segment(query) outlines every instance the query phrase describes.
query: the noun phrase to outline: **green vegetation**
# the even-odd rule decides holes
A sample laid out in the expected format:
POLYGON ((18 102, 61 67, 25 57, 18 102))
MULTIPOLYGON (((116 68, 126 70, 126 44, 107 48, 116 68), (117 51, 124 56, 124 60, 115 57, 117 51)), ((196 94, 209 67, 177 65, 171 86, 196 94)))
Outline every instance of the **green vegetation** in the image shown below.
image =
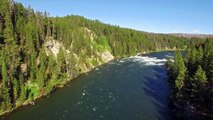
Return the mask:
POLYGON ((168 68, 168 72, 169 80, 171 87, 171 94, 170 96, 173 106, 176 110, 175 112, 178 118, 182 119, 212 119, 213 117, 212 113, 213 109, 213 54, 213 39, 207 39, 204 43, 199 45, 195 45, 192 47, 188 47, 188 48, 185 53, 184 58, 180 52, 176 52, 175 57, 173 63, 171 60, 167 62, 168 68), (191 115, 189 115, 189 110, 187 114, 187 109, 190 109, 191 115), (198 117, 196 118, 196 116, 200 116, 198 117), (202 118, 199 117, 202 116, 202 118))
MULTIPOLYGON (((190 39, 181 37, 177 37, 170 35, 158 34, 154 34, 108 25, 95 20, 91 20, 78 16, 54 17, 49 17, 47 13, 36 12, 29 7, 25 9, 22 4, 13 2, 12 0, 1 0, 0 3, 0 114, 10 111, 24 103, 34 100, 37 98, 50 93, 57 86, 64 83, 68 80, 76 77, 80 74, 87 71, 104 62, 100 54, 107 51, 111 52, 116 58, 134 55, 137 53, 175 48, 178 49, 183 49, 187 46, 195 42, 199 43, 203 41, 202 39, 194 41, 190 39)), ((181 70, 186 68, 179 68, 176 72, 182 74, 177 78, 178 89, 184 92, 184 83, 183 79, 185 74, 181 70), (181 84, 178 83, 182 80, 181 84)), ((202 70, 200 68, 198 72, 194 77, 194 84, 196 85, 198 76, 204 77, 202 70)), ((212 71, 210 73, 206 72, 207 80, 208 82, 212 71)), ((209 66, 207 61, 207 64, 201 67, 206 71, 205 66, 209 66)), ((204 56, 205 60, 209 60, 205 58, 210 56, 204 56)), ((206 82, 202 82, 203 84, 207 84, 206 82)), ((182 93, 178 93, 183 97, 182 93)), ((180 66, 183 66, 182 61, 180 66)))

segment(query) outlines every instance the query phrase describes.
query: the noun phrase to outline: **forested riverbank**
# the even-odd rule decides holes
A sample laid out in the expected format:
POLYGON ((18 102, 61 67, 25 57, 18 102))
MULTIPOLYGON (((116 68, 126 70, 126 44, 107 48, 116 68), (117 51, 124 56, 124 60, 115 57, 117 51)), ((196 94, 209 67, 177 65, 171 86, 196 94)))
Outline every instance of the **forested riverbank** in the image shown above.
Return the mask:
POLYGON ((171 60, 167 62, 169 81, 171 88, 170 100, 171 102, 171 107, 177 118, 181 120, 183 119, 196 120, 202 120, 200 119, 211 120, 213 117, 213 62, 213 40, 209 39, 203 43, 203 44, 191 46, 187 48, 187 49, 183 56, 180 52, 176 52, 174 60, 175 61, 171 60))
POLYGON ((167 120, 174 120, 168 105, 169 85, 168 87, 165 64, 167 56, 173 56, 174 52, 167 52, 156 52, 140 56, 134 56, 113 60, 107 63, 97 67, 89 72, 81 75, 74 80, 67 83, 64 88, 59 89, 47 97, 45 97, 36 101, 36 105, 21 107, 8 115, 0 117, 0 120, 19 120, 23 118, 26 120, 65 120, 85 120, 83 119, 92 120, 96 119, 111 120, 115 119, 118 120, 147 120, 145 119, 156 120, 160 119, 167 120))
POLYGON ((177 37, 172 35, 162 34, 156 34, 138 31, 111 25, 105 24, 97 20, 90 20, 80 16, 51 17, 47 12, 34 11, 31 7, 26 8, 20 3, 15 2, 12 0, 1 0, 0 3, 0 81, 0 115, 4 114, 5 112, 9 112, 22 105, 30 102, 40 97, 48 94, 57 87, 69 80, 75 78, 81 74, 87 72, 97 66, 107 62, 115 58, 125 57, 144 52, 171 49, 184 49, 192 44, 198 44, 206 39, 177 37))

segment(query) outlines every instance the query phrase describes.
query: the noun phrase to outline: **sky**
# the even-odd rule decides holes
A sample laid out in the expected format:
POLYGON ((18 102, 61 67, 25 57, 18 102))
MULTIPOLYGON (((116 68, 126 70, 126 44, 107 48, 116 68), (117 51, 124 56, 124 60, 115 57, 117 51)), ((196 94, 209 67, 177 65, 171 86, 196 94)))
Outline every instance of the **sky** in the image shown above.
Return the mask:
POLYGON ((213 34, 213 0, 14 0, 17 2, 21 2, 24 6, 28 7, 30 5, 34 10, 39 11, 47 11, 52 16, 80 15, 90 19, 96 19, 105 23, 114 25, 118 25, 122 27, 130 28, 143 31, 159 33, 182 33, 205 34, 213 34))

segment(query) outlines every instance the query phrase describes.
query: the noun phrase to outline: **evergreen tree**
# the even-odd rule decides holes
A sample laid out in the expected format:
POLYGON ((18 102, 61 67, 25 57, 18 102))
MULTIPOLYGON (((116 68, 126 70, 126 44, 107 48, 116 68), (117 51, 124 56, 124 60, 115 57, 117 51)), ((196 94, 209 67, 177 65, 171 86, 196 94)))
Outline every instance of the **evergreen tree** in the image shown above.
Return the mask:
POLYGON ((59 70, 61 74, 60 73, 60 77, 64 78, 66 74, 67 70, 66 65, 66 59, 64 54, 64 50, 60 47, 57 57, 58 69, 59 70))
POLYGON ((202 65, 204 53, 203 52, 203 48, 200 46, 197 52, 196 56, 197 66, 200 65, 202 65))
POLYGON ((205 93, 204 94, 205 86, 206 82, 207 84, 207 80, 205 72, 201 67, 202 66, 198 66, 198 68, 194 76, 193 76, 191 84, 192 84, 191 94, 193 98, 192 100, 196 101, 194 102, 199 102, 200 104, 205 101, 203 101, 203 96, 205 93))
POLYGON ((175 61, 174 65, 175 63, 175 69, 177 65, 176 74, 177 72, 177 76, 175 80, 175 84, 177 91, 176 97, 179 98, 179 97, 183 97, 183 93, 182 93, 183 91, 184 83, 186 75, 186 69, 182 56, 180 52, 177 52, 175 56, 175 61))
POLYGON ((46 76, 47 76, 45 72, 46 72, 46 68, 47 64, 46 61, 47 63, 47 57, 44 49, 42 48, 39 55, 39 59, 40 61, 39 66, 36 73, 38 73, 36 75, 38 86, 39 84, 40 89, 42 89, 45 85, 45 80, 46 76))
MULTIPOLYGON (((213 44, 209 41, 209 37, 205 42, 206 43, 198 45, 200 44, 195 45, 198 47, 192 47, 192 49, 188 48, 184 57, 184 63, 183 63, 181 59, 181 55, 176 53, 174 61, 174 63, 168 61, 168 73, 169 79, 171 86, 172 91, 170 98, 174 98, 173 99, 169 99, 174 103, 178 103, 179 108, 175 105, 173 105, 177 107, 177 111, 182 112, 185 103, 186 104, 187 104, 194 107, 194 110, 198 111, 201 113, 206 113, 206 115, 202 117, 207 119, 211 119, 212 118, 211 114, 213 104, 208 104, 213 102, 213 96, 213 83, 212 79, 213 79, 212 73, 213 69, 213 48, 213 44), (185 63, 187 67, 185 69, 184 66, 185 63), (179 103, 177 101, 178 99, 179 103)), ((182 118, 180 119, 184 119, 186 118, 182 118)))
POLYGON ((16 103, 17 99, 18 99, 20 90, 20 86, 16 78, 14 78, 12 82, 13 90, 13 103, 16 103))
POLYGON ((23 74, 21 73, 19 77, 20 85, 20 94, 19 101, 23 101, 26 100, 26 95, 25 82, 23 74))
POLYGON ((7 75, 8 77, 7 68, 7 67, 4 61, 2 63, 2 70, 1 68, 2 74, 2 84, 3 82, 2 87, 1 93, 2 92, 1 94, 3 99, 1 105, 1 109, 6 110, 10 110, 12 108, 10 95, 9 92, 9 81, 7 75))

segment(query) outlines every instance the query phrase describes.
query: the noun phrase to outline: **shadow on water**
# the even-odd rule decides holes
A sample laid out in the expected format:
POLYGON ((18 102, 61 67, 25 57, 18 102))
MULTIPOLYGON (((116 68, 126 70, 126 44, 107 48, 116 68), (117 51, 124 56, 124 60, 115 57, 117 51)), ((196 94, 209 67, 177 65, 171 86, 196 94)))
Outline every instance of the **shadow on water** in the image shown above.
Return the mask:
POLYGON ((170 111, 168 107, 168 102, 169 88, 167 84, 166 70, 165 69, 163 66, 154 66, 153 69, 155 74, 152 77, 148 76, 144 76, 145 80, 141 81, 144 86, 146 87, 142 87, 143 90, 146 95, 151 97, 152 98, 152 102, 154 105, 157 111, 156 117, 157 115, 158 120, 172 120, 173 118, 170 111))

